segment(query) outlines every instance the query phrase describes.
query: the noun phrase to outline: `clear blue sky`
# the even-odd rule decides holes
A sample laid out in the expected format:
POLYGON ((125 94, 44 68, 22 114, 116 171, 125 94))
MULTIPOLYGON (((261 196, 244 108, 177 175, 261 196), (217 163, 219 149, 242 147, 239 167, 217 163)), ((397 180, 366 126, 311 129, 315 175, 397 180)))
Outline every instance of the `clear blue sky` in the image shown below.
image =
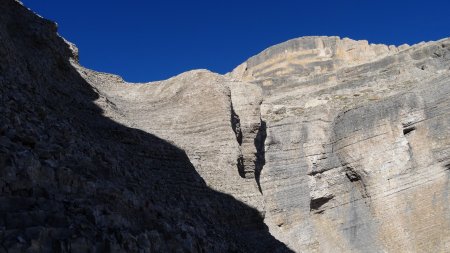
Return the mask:
POLYGON ((190 69, 205 68, 215 72, 226 73, 248 58, 270 46, 296 37, 312 35, 334 35, 356 39, 365 39, 372 43, 379 43, 399 45, 404 43, 413 44, 422 41, 435 40, 450 36, 450 1, 446 0, 399 1, 371 0, 338 1, 334 0, 305 1, 283 0, 274 1, 216 0, 186 0, 182 1, 164 0, 75 0, 23 0, 24 4, 39 14, 58 23, 60 34, 77 45, 80 51, 80 61, 84 66, 99 71, 118 74, 128 81, 139 82, 165 79, 190 69))

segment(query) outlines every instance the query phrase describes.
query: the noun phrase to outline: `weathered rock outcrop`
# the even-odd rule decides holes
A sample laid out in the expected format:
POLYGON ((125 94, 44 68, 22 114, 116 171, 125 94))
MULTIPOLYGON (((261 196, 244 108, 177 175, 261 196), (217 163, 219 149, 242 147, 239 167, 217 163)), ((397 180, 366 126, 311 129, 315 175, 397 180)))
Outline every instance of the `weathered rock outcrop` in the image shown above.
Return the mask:
POLYGON ((259 251, 336 252, 444 252, 450 249, 450 101, 450 39, 401 47, 370 44, 336 37, 303 37, 274 46, 251 58, 224 76, 204 70, 190 71, 164 81, 136 84, 127 83, 117 76, 93 71, 78 65, 76 47, 57 36, 55 24, 38 17, 15 1, 9 0, 0 6, 0 120, 0 251, 124 251, 161 252, 176 251, 199 252, 259 251))
POLYGON ((234 196, 241 201, 259 210, 273 234, 296 251, 410 251, 445 251, 448 246, 450 231, 448 202, 449 132, 449 103, 445 101, 449 94, 450 40, 399 47, 376 45, 334 37, 304 37, 275 46, 250 59, 225 77, 202 70, 189 72, 166 81, 144 84, 127 84, 119 79, 115 82, 108 77, 86 70, 80 71, 87 80, 113 102, 130 125, 169 140, 185 151, 199 173, 212 188, 234 196))
POLYGON ((265 165, 261 175, 261 185, 264 198, 266 216, 265 220, 274 235, 298 251, 333 252, 338 251, 373 252, 446 252, 450 246, 449 174, 450 148, 450 104, 448 100, 450 93, 450 39, 411 46, 390 47, 330 37, 305 37, 277 45, 250 59, 232 72, 230 76, 256 84, 262 88, 264 101, 261 106, 261 117, 266 123, 267 132, 265 165))

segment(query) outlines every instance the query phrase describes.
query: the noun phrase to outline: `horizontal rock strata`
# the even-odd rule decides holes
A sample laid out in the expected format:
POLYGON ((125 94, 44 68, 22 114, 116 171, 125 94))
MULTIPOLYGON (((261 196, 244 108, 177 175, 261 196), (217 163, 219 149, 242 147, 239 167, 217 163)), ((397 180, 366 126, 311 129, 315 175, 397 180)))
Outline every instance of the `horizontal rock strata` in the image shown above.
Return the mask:
POLYGON ((301 37, 269 48, 243 63, 224 76, 205 70, 193 70, 163 81, 132 84, 115 75, 97 72, 79 66, 76 47, 56 35, 56 25, 35 15, 16 1, 8 0, 0 7, 0 92, 2 104, 0 112, 0 251, 129 252, 445 252, 450 248, 450 114, 450 39, 413 45, 389 46, 335 37, 301 37))
POLYGON ((275 46, 250 59, 228 75, 240 80, 246 80, 261 87, 264 93, 260 117, 266 122, 265 165, 261 175, 261 185, 264 196, 266 219, 272 233, 297 251, 342 252, 412 252, 445 251, 450 242, 448 165, 450 158, 450 105, 448 100, 450 89, 450 39, 411 46, 391 47, 331 37, 304 37, 275 46))

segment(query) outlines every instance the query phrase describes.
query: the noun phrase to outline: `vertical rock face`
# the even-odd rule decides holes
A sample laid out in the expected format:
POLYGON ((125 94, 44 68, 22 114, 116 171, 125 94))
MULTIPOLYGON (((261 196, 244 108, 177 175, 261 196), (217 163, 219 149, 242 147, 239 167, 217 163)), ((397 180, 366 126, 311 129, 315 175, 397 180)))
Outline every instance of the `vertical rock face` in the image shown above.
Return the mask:
POLYGON ((295 250, 311 252, 353 251, 357 252, 404 251, 412 252, 447 251, 450 241, 449 183, 450 139, 450 105, 448 101, 450 86, 450 44, 449 39, 412 46, 390 47, 330 37, 305 37, 277 45, 248 60, 233 71, 230 76, 256 84, 262 88, 264 101, 261 106, 261 117, 267 124, 267 138, 265 142, 265 165, 261 175, 261 186, 264 197, 266 216, 265 220, 275 235, 295 250))
POLYGON ((111 100, 130 125, 169 140, 185 151, 201 176, 212 188, 231 195, 255 208, 264 216, 272 234, 296 251, 314 252, 347 251, 441 251, 448 247, 449 237, 448 183, 449 145, 448 85, 450 61, 448 40, 401 47, 370 45, 366 42, 332 37, 304 37, 275 46, 250 59, 223 77, 206 71, 192 71, 162 82, 130 85, 87 70, 80 70, 84 78, 111 100))
POLYGON ((57 35, 55 24, 38 17, 14 0, 8 0, 0 6, 0 219, 0 235, 1 251, 53 251, 234 252, 337 252, 446 252, 450 247, 449 170, 450 166, 450 40, 394 47, 335 37, 303 37, 274 46, 251 58, 224 76, 204 70, 190 71, 164 81, 138 84, 127 83, 117 76, 88 70, 78 64, 76 48, 57 35))

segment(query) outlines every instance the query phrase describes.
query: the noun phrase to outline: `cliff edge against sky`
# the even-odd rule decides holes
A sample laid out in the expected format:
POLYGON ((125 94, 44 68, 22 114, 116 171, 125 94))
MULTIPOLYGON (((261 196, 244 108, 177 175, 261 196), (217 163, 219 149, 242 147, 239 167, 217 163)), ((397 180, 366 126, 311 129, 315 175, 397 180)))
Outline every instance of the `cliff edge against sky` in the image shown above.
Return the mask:
POLYGON ((96 72, 80 66, 76 47, 57 35, 55 24, 37 16, 16 1, 8 0, 0 6, 0 216, 0 251, 11 252, 104 252, 353 252, 447 252, 450 248, 450 59, 450 39, 399 47, 373 44, 336 37, 301 37, 270 47, 224 75, 204 70, 193 70, 163 81, 136 84, 128 83, 116 75, 96 72))

